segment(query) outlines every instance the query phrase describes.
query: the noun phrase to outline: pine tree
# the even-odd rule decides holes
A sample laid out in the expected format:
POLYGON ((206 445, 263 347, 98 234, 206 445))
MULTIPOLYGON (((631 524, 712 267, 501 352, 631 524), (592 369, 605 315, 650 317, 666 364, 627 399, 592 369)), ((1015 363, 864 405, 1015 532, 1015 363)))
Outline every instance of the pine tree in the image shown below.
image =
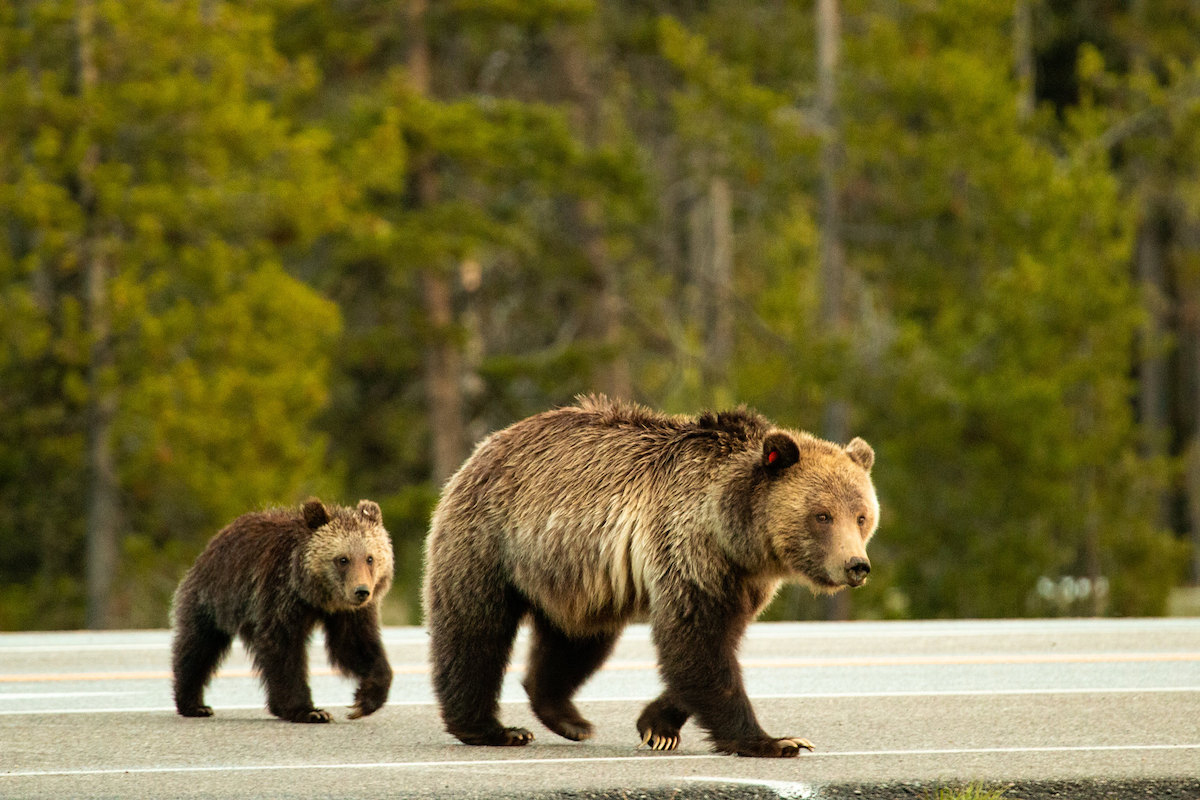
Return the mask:
POLYGON ((329 349, 340 325, 336 309, 282 271, 283 247, 313 237, 338 196, 323 161, 323 138, 293 128, 271 109, 303 75, 273 53, 269 17, 253 7, 229 3, 145 3, 54 5, 32 2, 7 5, 0 20, 5 77, 0 87, 0 213, 7 221, 0 256, 6 310, 0 364, 6 414, 4 498, 10 510, 2 526, 5 627, 37 617, 39 625, 82 625, 100 626, 161 623, 181 562, 226 520, 250 507, 300 500, 304 493, 338 485, 323 477, 325 441, 314 425, 325 402, 329 349), (57 618, 42 617, 46 607, 61 609, 57 618))

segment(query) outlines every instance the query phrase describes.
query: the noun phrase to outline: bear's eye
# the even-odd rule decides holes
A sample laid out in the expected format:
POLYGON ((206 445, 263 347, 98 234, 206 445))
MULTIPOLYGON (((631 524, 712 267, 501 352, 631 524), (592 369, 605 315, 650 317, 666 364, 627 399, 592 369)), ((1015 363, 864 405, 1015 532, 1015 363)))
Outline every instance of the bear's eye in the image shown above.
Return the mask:
POLYGON ((816 520, 822 524, 829 524, 832 520, 832 516, 829 514, 824 512, 820 512, 815 515, 816 520))
POLYGON ((366 560, 368 565, 373 565, 374 561, 373 556, 368 556, 366 560))
POLYGON ((336 559, 337 563, 342 566, 346 566, 350 563, 350 559, 345 556, 341 556, 336 559))
POLYGON ((867 519, 865 515, 860 514, 857 520, 859 527, 865 526, 867 519))

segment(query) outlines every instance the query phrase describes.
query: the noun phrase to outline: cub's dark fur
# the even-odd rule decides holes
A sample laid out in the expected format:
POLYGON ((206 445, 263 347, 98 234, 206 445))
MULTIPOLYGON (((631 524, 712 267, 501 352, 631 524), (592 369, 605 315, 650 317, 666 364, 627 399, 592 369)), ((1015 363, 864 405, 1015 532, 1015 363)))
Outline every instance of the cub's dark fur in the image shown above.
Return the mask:
POLYGON ((433 518, 427 549, 425 594, 434 686, 447 729, 465 743, 489 745, 524 744, 533 738, 529 730, 504 727, 498 719, 498 693, 518 625, 527 616, 534 629, 525 682, 534 712, 548 728, 571 740, 588 739, 593 728, 570 700, 577 689, 606 659, 625 623, 636 615, 649 614, 666 691, 645 709, 636 723, 643 742, 661 750, 676 747, 683 722, 694 715, 719 751, 757 756, 789 756, 810 745, 802 738, 773 738, 760 728, 744 691, 735 652, 744 630, 786 578, 798 578, 822 593, 864 583, 869 567, 864 546, 876 528, 879 506, 869 474, 875 454, 861 438, 843 447, 776 426, 746 409, 691 418, 664 415, 640 406, 588 396, 576 405, 533 416, 487 438, 449 481, 433 518))
POLYGON ((328 654, 334 667, 359 679, 351 719, 373 713, 386 702, 393 674, 381 642, 379 604, 392 584, 394 553, 377 504, 365 499, 354 508, 326 506, 314 498, 298 510, 274 510, 243 515, 217 534, 190 569, 175 592, 172 614, 175 630, 172 648, 175 704, 180 715, 205 718, 214 712, 202 702, 205 688, 229 649, 234 635, 239 635, 252 656, 266 688, 269 712, 283 719, 298 722, 330 722, 330 713, 314 707, 308 682, 306 648, 313 629, 319 622, 325 629, 328 654))

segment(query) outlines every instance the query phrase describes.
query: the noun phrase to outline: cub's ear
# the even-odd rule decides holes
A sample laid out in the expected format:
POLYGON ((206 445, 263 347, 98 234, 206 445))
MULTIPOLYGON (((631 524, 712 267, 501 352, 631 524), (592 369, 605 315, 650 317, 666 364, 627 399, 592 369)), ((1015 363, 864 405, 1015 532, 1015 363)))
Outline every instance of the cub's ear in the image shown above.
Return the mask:
POLYGON ((328 513, 321 501, 315 498, 310 498, 303 504, 302 514, 307 527, 312 530, 316 530, 329 522, 329 518, 328 513))
POLYGON ((776 475, 796 463, 799 457, 799 448, 795 441, 787 433, 775 432, 768 435, 764 441, 762 455, 762 464, 769 474, 776 475))
POLYGON ((873 465, 875 456, 872 448, 866 441, 861 438, 856 437, 846 446, 845 450, 852 460, 861 466, 865 471, 870 472, 873 465))
POLYGON ((373 501, 364 499, 359 501, 357 508, 357 512, 363 519, 374 522, 381 522, 381 508, 373 501))

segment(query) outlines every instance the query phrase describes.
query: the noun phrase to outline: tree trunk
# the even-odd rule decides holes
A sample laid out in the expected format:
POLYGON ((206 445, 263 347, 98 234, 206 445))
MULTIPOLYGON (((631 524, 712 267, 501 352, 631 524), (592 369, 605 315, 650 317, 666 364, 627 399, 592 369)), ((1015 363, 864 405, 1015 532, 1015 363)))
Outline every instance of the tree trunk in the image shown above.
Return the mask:
MULTIPOLYGON (((100 156, 98 144, 91 142, 85 151, 78 170, 80 204, 84 210, 85 232, 80 245, 85 278, 85 305, 89 339, 87 433, 88 484, 86 518, 87 591, 86 625, 90 630, 111 626, 111 605, 112 583, 118 560, 118 486, 112 442, 112 431, 117 402, 113 381, 113 360, 108 285, 110 280, 108 258, 97 217, 95 175, 100 156)), ((79 71, 79 99, 84 108, 85 125, 98 81, 94 52, 95 7, 91 0, 80 0, 77 7, 76 25, 79 71)))
POLYGON ((455 319, 451 284, 449 278, 428 267, 421 276, 424 307, 432 338, 425 356, 425 380, 431 435, 431 470, 434 481, 441 484, 454 473, 467 455, 462 388, 463 360, 455 334, 455 319))
MULTIPOLYGON (((616 398, 632 398, 633 382, 630 365, 623 351, 626 313, 619 272, 611 257, 605 235, 602 204, 595 199, 583 197, 575 201, 573 215, 582 243, 584 255, 599 285, 599 296, 596 303, 595 335, 599 338, 605 353, 605 363, 596 371, 594 380, 599 391, 616 398)), ((600 99, 591 75, 588 54, 578 31, 562 31, 552 42, 571 103, 571 121, 582 140, 589 146, 595 146, 601 138, 601 118, 600 99)))
MULTIPOLYGON (((840 14, 837 0, 817 0, 816 15, 818 79, 817 110, 822 132, 820 159, 820 216, 819 261, 821 325, 823 334, 839 348, 847 342, 848 317, 845 296, 846 272, 840 201, 840 175, 842 156, 837 84, 840 41, 840 14)), ((842 443, 848 439, 849 404, 837 387, 826 403, 823 414, 823 435, 832 441, 842 443)), ((851 615, 851 599, 846 591, 828 597, 825 616, 830 619, 848 619, 851 615)))
MULTIPOLYGON (((1167 329, 1170 296, 1167 284, 1164 244, 1162 240, 1162 220, 1153 200, 1147 200, 1149 207, 1138 232, 1135 253, 1135 274, 1144 294, 1147 319, 1141 338, 1138 377, 1137 410, 1143 433, 1144 452, 1147 457, 1159 458, 1168 454, 1168 380, 1167 359, 1163 349, 1163 337, 1167 329)), ((1155 525, 1164 526, 1168 523, 1168 498, 1164 495, 1158 498, 1155 507, 1155 525)))
MULTIPOLYGON (((1185 450, 1184 485, 1191 544, 1191 557, 1187 579, 1192 586, 1200 586, 1200 280, 1193 274, 1182 280, 1179 292, 1182 310, 1179 335, 1181 371, 1180 383, 1184 386, 1190 386, 1190 390, 1182 391, 1181 414, 1184 424, 1190 423, 1190 438, 1185 450)), ((1200 244, 1200 229, 1188 226, 1184 245, 1196 249, 1200 244)))
MULTIPOLYGON (((710 388, 728 394, 729 368, 733 355, 733 294, 732 290, 734 254, 731 190, 727 178, 714 176, 709 182, 708 199, 711 221, 711 260, 709 265, 708 309, 706 352, 706 367, 710 388)), ((725 405, 730 398, 715 398, 718 405, 725 405)))
MULTIPOLYGON (((462 385, 463 381, 463 359, 457 339, 451 279, 439 264, 427 264, 422 267, 420 278, 423 305, 431 336, 425 359, 425 391, 431 440, 431 476, 439 485, 451 476, 467 455, 466 427, 462 385)), ((429 0, 409 0, 411 47, 406 61, 413 88, 424 96, 430 96, 432 66, 425 22, 429 0)), ((417 208, 428 209, 439 201, 438 175, 430 158, 417 158, 413 166, 414 203, 417 208)))
MULTIPOLYGON (((840 24, 837 0, 817 0, 818 115, 822 131, 822 142, 820 154, 820 211, 819 262, 821 326, 825 335, 840 346, 846 338, 847 316, 845 297, 846 268, 842 237, 842 224, 839 193, 842 152, 837 95, 840 24)), ((833 441, 844 442, 848 426, 848 407, 844 398, 834 397, 827 402, 824 414, 824 435, 833 441)))
POLYGON ((1035 110, 1036 98, 1036 62, 1033 45, 1033 0, 1016 0, 1014 9, 1013 30, 1013 49, 1014 71, 1017 82, 1017 103, 1018 119, 1028 120, 1035 110))

